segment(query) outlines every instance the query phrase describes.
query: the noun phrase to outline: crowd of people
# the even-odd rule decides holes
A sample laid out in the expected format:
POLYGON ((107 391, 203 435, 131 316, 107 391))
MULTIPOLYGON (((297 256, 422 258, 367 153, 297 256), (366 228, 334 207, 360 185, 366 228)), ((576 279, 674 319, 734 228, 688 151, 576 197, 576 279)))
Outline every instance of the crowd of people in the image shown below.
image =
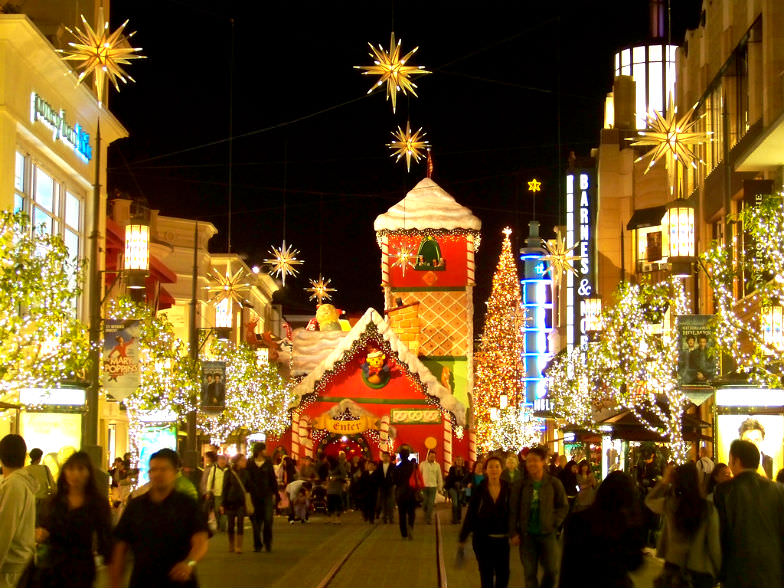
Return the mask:
POLYGON ((601 586, 632 586, 630 574, 644 563, 645 548, 654 546, 664 565, 656 586, 784 586, 784 485, 760 475, 760 452, 753 443, 740 439, 731 443, 728 464, 714 464, 704 449, 697 460, 678 465, 662 463, 652 451, 642 457, 631 474, 614 470, 600 484, 589 460, 549 454, 539 446, 513 454, 494 452, 479 457, 470 467, 458 456, 445 475, 433 451, 420 463, 411 458, 411 447, 401 444, 396 457, 384 451, 378 461, 342 454, 301 459, 301 464, 278 452, 269 457, 264 443, 254 444, 249 456, 206 452, 204 468, 183 468, 176 452, 162 448, 149 458, 148 483, 136 489, 138 473, 125 458, 117 458, 108 474, 101 473, 84 451, 71 454, 55 476, 41 461, 42 451, 34 448, 29 453, 22 437, 9 434, 0 441, 0 522, 0 586, 92 586, 96 577, 96 555, 107 565, 110 586, 119 586, 126 576, 126 563, 132 555, 130 586, 197 586, 195 567, 206 553, 210 536, 225 535, 229 552, 241 554, 246 516, 251 522, 254 551, 272 551, 274 514, 287 515, 290 524, 306 524, 314 511, 321 510, 337 525, 347 508, 359 512, 366 523, 394 524, 396 509, 401 538, 413 540, 416 508, 421 508, 425 524, 432 524, 438 495, 450 503, 451 523, 459 526, 457 562, 463 561, 470 536, 483 588, 504 588, 509 584, 512 547, 518 552, 526 587, 579 586, 587 581, 601 586))

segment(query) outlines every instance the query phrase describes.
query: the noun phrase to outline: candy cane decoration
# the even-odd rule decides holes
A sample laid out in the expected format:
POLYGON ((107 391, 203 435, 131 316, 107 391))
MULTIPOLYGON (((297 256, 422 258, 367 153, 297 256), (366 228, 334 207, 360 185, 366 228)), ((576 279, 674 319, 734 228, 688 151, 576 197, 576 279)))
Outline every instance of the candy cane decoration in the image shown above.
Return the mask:
POLYGON ((311 430, 310 421, 305 416, 301 417, 299 422, 300 434, 300 439, 301 443, 304 447, 304 456, 314 458, 313 441, 311 437, 311 430))
POLYGON ((389 250, 388 235, 382 235, 381 241, 382 263, 381 267, 382 275, 382 286, 387 286, 389 283, 389 250))
POLYGON ((448 413, 444 415, 443 422, 443 466, 446 471, 452 466, 452 430, 451 415, 448 413))
POLYGON ((474 244, 475 238, 473 234, 468 234, 466 238, 467 268, 467 285, 475 285, 475 261, 474 244))
POLYGON ((477 455, 476 452, 476 442, 474 430, 469 430, 469 462, 472 464, 476 462, 477 455))
POLYGON ((390 451, 389 434, 390 422, 390 418, 387 414, 381 418, 380 429, 379 435, 380 441, 379 447, 381 451, 390 451))
POLYGON ((299 458, 300 448, 299 425, 299 414, 297 411, 293 411, 292 416, 292 425, 291 429, 292 433, 291 438, 291 449, 292 455, 295 459, 299 458))

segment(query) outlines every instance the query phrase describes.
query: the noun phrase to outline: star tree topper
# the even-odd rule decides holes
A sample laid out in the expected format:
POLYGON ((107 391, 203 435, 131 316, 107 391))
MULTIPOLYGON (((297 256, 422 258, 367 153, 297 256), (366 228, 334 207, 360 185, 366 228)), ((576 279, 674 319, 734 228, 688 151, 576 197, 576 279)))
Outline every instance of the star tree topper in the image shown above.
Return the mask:
POLYGON ((398 91, 405 95, 409 92, 416 97, 416 84, 411 81, 411 76, 432 73, 421 66, 405 65, 418 49, 418 46, 401 58, 401 41, 395 42, 394 32, 391 32, 390 47, 388 52, 379 45, 378 49, 368 42, 371 50, 370 56, 373 61, 373 65, 367 66, 353 66, 357 69, 365 70, 362 75, 380 75, 379 80, 369 89, 368 94, 386 82, 387 98, 392 100, 393 114, 396 110, 396 99, 398 91))
POLYGON ((530 181, 527 182, 528 186, 528 191, 529 191, 535 194, 536 192, 540 192, 541 190, 541 182, 535 178, 530 181))
POLYGON ((305 262, 296 258, 300 251, 287 245, 284 239, 280 248, 271 247, 270 254, 272 258, 263 260, 266 263, 272 264, 272 268, 269 273, 272 275, 277 275, 281 280, 284 287, 287 275, 295 276, 299 273, 295 266, 305 262))
POLYGON ((319 306, 323 303, 323 299, 328 301, 332 299, 330 292, 336 292, 337 289, 329 287, 332 279, 325 279, 320 273, 318 280, 309 280, 311 287, 303 289, 311 294, 309 300, 316 300, 319 306))
POLYGON ((241 268, 232 274, 229 263, 227 264, 225 276, 212 267, 208 277, 217 283, 216 284, 205 287, 211 295, 210 302, 218 304, 224 300, 229 299, 242 305, 244 299, 244 295, 250 287, 250 283, 245 280, 248 275, 245 268, 241 268))
POLYGON ((421 127, 414 133, 411 132, 410 121, 408 121, 404 132, 399 126, 397 131, 391 133, 395 140, 387 145, 393 152, 390 157, 396 157, 396 163, 405 155, 407 166, 407 171, 410 171, 410 165, 412 156, 417 163, 425 156, 425 152, 429 146, 429 142, 423 138, 427 133, 423 133, 421 127))
POLYGON ((88 23, 82 14, 83 29, 66 29, 77 41, 68 43, 68 49, 63 50, 64 60, 79 62, 76 67, 80 72, 76 83, 81 83, 86 76, 94 73, 94 84, 99 102, 103 102, 107 77, 119 92, 119 82, 135 81, 122 66, 130 64, 131 60, 145 58, 139 53, 142 49, 132 47, 129 42, 135 31, 127 35, 122 33, 128 23, 128 19, 113 32, 109 32, 109 24, 105 19, 102 6, 98 11, 98 21, 95 31, 88 23))

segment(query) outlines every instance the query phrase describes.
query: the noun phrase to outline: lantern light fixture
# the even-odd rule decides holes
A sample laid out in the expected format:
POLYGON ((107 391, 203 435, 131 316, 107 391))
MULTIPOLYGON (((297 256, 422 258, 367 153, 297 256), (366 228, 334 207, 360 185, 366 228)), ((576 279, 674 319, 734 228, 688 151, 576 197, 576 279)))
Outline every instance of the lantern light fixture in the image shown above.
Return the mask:
POLYGON ((149 226, 140 219, 135 219, 125 227, 125 241, 124 268, 128 281, 128 289, 145 289, 145 279, 149 270, 150 244, 150 233, 149 226))
POLYGON ((784 352, 784 307, 778 302, 766 305, 761 308, 761 313, 760 317, 763 341, 770 355, 784 352))
POLYGON ((603 330, 601 317, 602 309, 602 300, 600 296, 594 295, 583 300, 585 307, 585 329, 589 337, 589 341, 593 341, 597 334, 603 330))
POLYGON ((680 198, 669 203, 662 219, 662 228, 666 242, 665 249, 673 276, 683 278, 691 276, 693 263, 695 259, 695 211, 693 206, 688 200, 680 198))

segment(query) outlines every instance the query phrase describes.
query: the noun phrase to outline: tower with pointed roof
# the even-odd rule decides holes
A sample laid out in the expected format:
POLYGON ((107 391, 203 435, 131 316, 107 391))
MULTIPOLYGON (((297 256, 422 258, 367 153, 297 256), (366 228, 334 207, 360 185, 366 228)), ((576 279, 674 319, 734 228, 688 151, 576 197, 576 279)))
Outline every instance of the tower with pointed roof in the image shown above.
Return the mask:
MULTIPOLYGON (((385 308, 391 327, 430 370, 462 402, 469 406, 473 382, 473 294, 476 250, 479 244, 481 221, 430 178, 423 178, 404 198, 375 219, 374 228, 381 251, 381 266, 385 308)), ((462 438, 462 429, 453 431, 447 422, 443 438, 445 461, 451 462, 451 442, 462 438)))

